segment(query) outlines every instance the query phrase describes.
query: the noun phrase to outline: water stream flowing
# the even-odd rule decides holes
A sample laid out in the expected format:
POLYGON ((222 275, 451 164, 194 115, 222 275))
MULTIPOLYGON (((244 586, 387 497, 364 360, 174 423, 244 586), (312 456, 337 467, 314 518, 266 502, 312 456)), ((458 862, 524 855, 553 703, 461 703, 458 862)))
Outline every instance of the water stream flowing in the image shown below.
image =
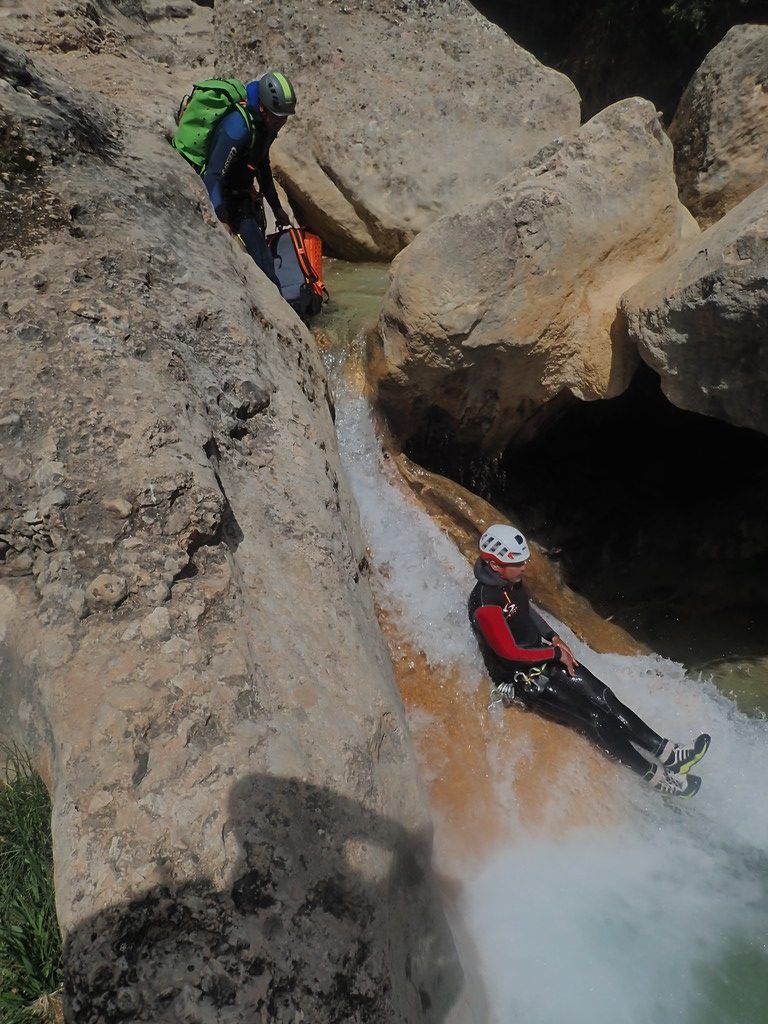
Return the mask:
MULTIPOLYGON (((427 667, 426 686, 449 696, 453 714, 466 714, 466 737, 452 740, 452 768, 478 774, 467 756, 481 722, 484 765, 475 782, 490 789, 498 831, 487 828, 488 840, 457 852, 451 815, 472 812, 473 794, 451 804, 435 797, 437 862, 461 885, 463 914, 476 945, 495 1024, 764 1024, 768 1010, 768 806, 762 797, 762 771, 768 751, 768 724, 761 713, 745 714, 710 681, 658 656, 628 657, 594 654, 550 616, 579 657, 659 732, 683 740, 705 729, 713 735, 712 749, 701 766, 702 790, 693 801, 664 800, 561 728, 514 709, 486 711, 488 685, 466 617, 466 599, 473 582, 470 568, 455 547, 400 485, 394 467, 384 458, 367 401, 346 386, 338 349, 330 350, 327 361, 337 389, 337 428, 343 463, 358 504, 370 550, 377 601, 399 641, 427 667), (531 792, 542 813, 531 815, 531 792)), ((406 699, 411 727, 430 784, 443 769, 428 759, 446 726, 428 700, 415 706, 406 699)))

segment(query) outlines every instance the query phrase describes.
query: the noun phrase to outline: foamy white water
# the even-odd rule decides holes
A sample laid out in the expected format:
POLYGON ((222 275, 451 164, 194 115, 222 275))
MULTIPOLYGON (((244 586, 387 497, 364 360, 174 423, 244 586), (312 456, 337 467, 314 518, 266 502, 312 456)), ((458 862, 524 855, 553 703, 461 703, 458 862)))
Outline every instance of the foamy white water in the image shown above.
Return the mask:
MULTIPOLYGON (((479 950, 496 1023, 507 1024, 763 1024, 768 1018, 768 803, 763 796, 763 775, 768 745, 768 723, 746 717, 708 681, 688 678, 681 666, 659 657, 625 657, 593 654, 557 622, 579 658, 612 686, 618 696, 662 734, 684 740, 706 730, 713 735, 712 749, 701 766, 703 788, 693 801, 662 800, 627 771, 619 779, 625 810, 620 821, 544 837, 516 829, 516 839, 473 867, 465 882, 467 921, 479 950)), ((398 621, 401 631, 436 665, 459 665, 467 687, 488 686, 466 616, 466 601, 473 582, 465 561, 431 520, 400 491, 381 455, 366 401, 342 394, 336 421, 343 462, 360 510, 372 555, 379 600, 398 621)), ((506 765, 498 812, 516 819, 515 762, 506 765)), ((496 729, 509 728, 510 715, 495 715, 496 729)), ((567 780, 552 778, 568 800, 567 780)))
POLYGON ((579 654, 599 676, 611 682, 619 697, 665 734, 686 738, 705 728, 713 735, 713 747, 700 769, 704 782, 694 801, 664 801, 626 772, 618 780, 627 805, 623 819, 612 825, 566 832, 550 840, 523 834, 507 848, 499 851, 468 880, 466 913, 479 948, 497 1021, 536 1024, 663 1024, 668 1021, 749 1024, 766 1020, 766 936, 768 932, 768 898, 765 873, 768 814, 759 790, 768 739, 765 722, 749 720, 709 686, 686 679, 680 667, 661 659, 593 655, 579 645, 579 654), (736 961, 747 956, 763 974, 743 979, 736 961))
POLYGON ((478 650, 468 643, 466 602, 467 594, 467 565, 455 546, 415 504, 408 501, 403 491, 392 483, 397 480, 396 471, 385 462, 374 429, 369 405, 364 398, 342 395, 338 401, 336 425, 343 464, 359 508, 367 540, 373 554, 373 568, 382 605, 401 622, 407 635, 414 637, 432 665, 459 665, 468 685, 478 686, 484 672, 478 650))

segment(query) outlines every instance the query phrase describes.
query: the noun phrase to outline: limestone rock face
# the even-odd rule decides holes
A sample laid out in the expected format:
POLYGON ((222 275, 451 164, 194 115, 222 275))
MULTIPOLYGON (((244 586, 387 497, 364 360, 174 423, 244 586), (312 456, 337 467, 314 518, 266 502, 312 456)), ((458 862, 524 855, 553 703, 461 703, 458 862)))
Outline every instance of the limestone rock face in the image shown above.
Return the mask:
POLYGON ((638 357, 614 323, 621 294, 670 255, 685 235, 699 231, 679 202, 672 168, 672 148, 649 102, 632 98, 606 109, 567 139, 553 142, 522 167, 503 179, 486 199, 443 218, 424 232, 398 258, 380 318, 381 349, 375 357, 380 397, 400 436, 410 436, 430 421, 444 423, 458 440, 481 446, 487 451, 500 450, 545 403, 567 391, 585 400, 616 396, 627 386, 638 357))
POLYGON ((768 181, 768 25, 736 25, 730 29, 720 44, 711 51, 694 76, 682 97, 669 131, 675 147, 675 165, 681 198, 703 227, 710 226, 754 190, 768 181))
POLYGON ((305 210, 309 220, 339 256, 390 259, 434 219, 479 197, 512 168, 550 140, 579 125, 579 97, 570 80, 540 64, 464 0, 410 0, 392 5, 366 0, 301 0, 258 17, 239 0, 217 0, 215 8, 216 40, 220 69, 252 78, 271 68, 284 69, 295 82, 298 99, 297 112, 272 150, 292 202, 305 210))
POLYGON ((665 395, 678 407, 714 417, 768 434, 768 184, 753 193, 697 239, 626 294, 622 302, 630 337, 637 345, 643 360, 659 374, 665 395))
POLYGON ((48 54, 60 70, 8 43, 0 45, 0 225, 0 340, 3 356, 0 426, 0 734, 34 749, 51 785, 58 914, 65 938, 65 1015, 69 1024, 154 1021, 443 1021, 459 984, 453 949, 429 873, 430 828, 391 667, 375 621, 357 515, 340 469, 322 364, 310 335, 272 286, 213 220, 200 181, 164 140, 158 111, 174 103, 174 76, 132 51, 113 26, 111 53, 66 49, 48 54), (118 106, 130 81, 130 109, 118 106))

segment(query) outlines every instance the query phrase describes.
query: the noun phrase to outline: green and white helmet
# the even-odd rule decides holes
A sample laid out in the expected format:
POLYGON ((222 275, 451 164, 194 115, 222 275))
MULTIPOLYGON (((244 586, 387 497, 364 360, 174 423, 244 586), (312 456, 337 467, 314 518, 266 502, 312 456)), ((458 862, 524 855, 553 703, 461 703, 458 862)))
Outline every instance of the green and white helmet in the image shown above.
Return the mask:
POLYGON ((504 566, 519 564, 527 561, 530 557, 530 552, 525 538, 521 532, 512 526, 501 524, 494 524, 485 531, 479 540, 480 558, 504 566))
POLYGON ((267 72, 259 80, 259 101, 272 113, 281 117, 286 117, 295 113, 296 97, 294 88, 287 76, 280 72, 267 72))

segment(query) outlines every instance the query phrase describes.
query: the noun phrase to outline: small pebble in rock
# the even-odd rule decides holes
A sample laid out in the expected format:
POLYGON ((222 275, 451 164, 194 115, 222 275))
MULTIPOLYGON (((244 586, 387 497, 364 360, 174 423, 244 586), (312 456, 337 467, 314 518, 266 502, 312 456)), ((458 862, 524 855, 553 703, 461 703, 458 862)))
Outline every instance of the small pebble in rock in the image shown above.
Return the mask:
POLYGON ((47 493, 41 498, 40 511, 43 516, 49 515, 53 508, 70 506, 71 501, 71 497, 69 493, 62 488, 57 488, 47 493))
POLYGON ((145 603, 151 606, 158 606, 168 601, 171 595, 171 590, 167 583, 161 581, 145 589, 142 593, 142 597, 145 603))
POLYGON ((123 641, 131 641, 137 638, 140 630, 140 622, 134 622, 125 630, 120 639, 123 641))
POLYGON ((127 595, 128 590, 126 580, 120 576, 104 573, 96 577, 88 587, 86 598, 89 606, 93 609, 113 607, 120 603, 127 595))
POLYGON ((6 557, 6 574, 13 576, 19 576, 32 574, 33 560, 30 555, 25 552, 12 557, 6 557))
POLYGON ((154 609, 143 621, 140 628, 142 636, 147 640, 156 639, 168 639, 171 633, 170 624, 170 615, 167 607, 160 607, 154 609))
POLYGON ((78 588, 72 592, 69 602, 69 606, 75 617, 79 619, 84 619, 91 613, 87 603, 85 591, 78 588))
POLYGON ((131 515, 132 509, 131 503, 124 499, 119 497, 113 498, 104 498, 103 505, 107 511, 113 512, 120 518, 127 518, 131 515))
POLYGON ((202 602, 193 602, 187 607, 186 612, 187 617, 190 623, 194 625, 198 622, 205 612, 205 604, 202 602))

